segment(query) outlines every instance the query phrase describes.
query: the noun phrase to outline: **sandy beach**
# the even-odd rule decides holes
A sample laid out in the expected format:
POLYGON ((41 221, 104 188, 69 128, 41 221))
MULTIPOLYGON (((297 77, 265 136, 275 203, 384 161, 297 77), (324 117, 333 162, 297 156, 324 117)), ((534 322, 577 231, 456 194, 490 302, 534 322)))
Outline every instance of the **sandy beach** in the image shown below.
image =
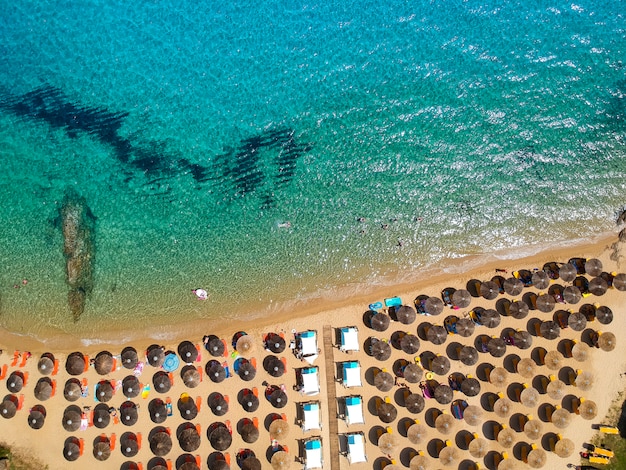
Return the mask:
MULTIPOLYGON (((577 244, 516 259, 503 252, 481 266, 468 259, 460 260, 454 272, 441 272, 391 291, 368 293, 367 297, 356 296, 337 303, 319 304, 269 317, 192 326, 195 333, 166 342, 150 337, 128 344, 110 342, 86 347, 70 337, 65 345, 50 350, 21 336, 3 335, 0 367, 4 367, 1 387, 9 394, 9 377, 19 370, 27 379, 22 389, 14 393, 20 402, 14 417, 1 420, 0 439, 22 453, 33 455, 53 469, 90 468, 121 468, 125 461, 141 463, 144 469, 155 463, 149 437, 159 425, 169 429, 173 446, 163 457, 175 468, 196 468, 186 460, 198 462, 201 469, 211 468, 217 451, 206 434, 221 422, 232 430, 232 443, 222 452, 230 458, 230 468, 239 468, 236 457, 241 449, 251 449, 265 468, 271 468, 270 459, 276 449, 285 448, 290 465, 276 468, 302 468, 303 444, 308 437, 321 437, 324 468, 382 468, 392 461, 400 468, 409 468, 416 454, 424 454, 428 468, 473 468, 473 462, 484 468, 499 468, 497 463, 504 455, 510 468, 522 468, 531 448, 545 449, 544 468, 564 468, 566 464, 579 462, 577 453, 595 432, 590 425, 601 422, 617 392, 624 388, 625 348, 619 333, 626 327, 626 319, 620 313, 626 293, 611 287, 603 296, 589 295, 574 303, 557 303, 548 313, 532 308, 523 319, 498 314, 499 324, 492 328, 475 324, 473 335, 446 334, 441 345, 429 340, 426 326, 442 326, 449 314, 468 319, 471 311, 502 308, 502 299, 524 301, 524 295, 548 293, 549 288, 525 287, 519 295, 498 294, 493 299, 471 296, 468 307, 446 308, 437 316, 420 316, 407 324, 392 320, 386 331, 377 331, 363 321, 370 304, 395 297, 413 308, 416 296, 440 297, 444 288, 467 289, 469 280, 488 281, 496 275, 509 279, 517 269, 540 270, 548 262, 566 263, 572 257, 601 260, 603 272, 625 273, 624 246, 614 234, 589 244, 577 244), (120 355, 125 346, 135 347, 139 361, 146 362, 146 349, 153 344, 162 345, 165 351, 175 351, 184 339, 196 345, 201 355, 189 365, 199 373, 186 384, 183 379, 184 359, 171 374, 173 384, 164 394, 159 392, 152 375, 162 370, 146 363, 141 370, 124 368, 120 355), (450 374, 478 380, 480 392, 472 396, 455 389, 450 401, 424 397, 424 409, 414 414, 407 409, 405 399, 411 393, 422 395, 418 382, 410 383, 397 368, 403 360, 424 372, 420 381, 433 380, 448 386, 450 374), (582 331, 559 327, 556 339, 542 338, 536 319, 548 322, 559 309, 573 315, 584 304, 609 307, 615 315, 609 324, 590 320, 582 331), (481 351, 475 364, 465 365, 456 355, 462 346, 476 346, 480 336, 503 337, 518 330, 530 333, 530 348, 506 343, 506 351, 498 357, 481 351), (102 376, 88 363, 83 371, 71 376, 66 369, 67 357, 76 350, 93 359, 103 350, 115 356, 115 368, 102 376), (104 403, 117 410, 108 425, 100 429, 88 421, 99 401, 94 393, 100 380, 113 384, 112 397, 104 403), (136 424, 118 422, 127 403, 121 381, 135 375, 143 388, 150 383, 150 392, 130 399, 138 406, 136 424), (612 352, 590 346, 583 361, 568 356, 571 344, 589 342, 593 331, 616 334, 617 342, 612 352), (450 402, 482 409, 482 418, 473 425, 458 416, 444 433, 436 422, 438 414, 452 416, 456 413, 450 402), (320 356, 308 362, 295 356, 296 335, 309 330, 316 331, 320 356), (364 434, 367 462, 351 464, 344 452, 346 432, 364 434), (349 396, 362 397, 364 423, 347 424, 337 404, 349 396), (319 380, 319 393, 304 395, 295 388, 297 371, 316 366, 319 380), (302 404, 318 400, 321 412, 321 429, 303 430, 299 418, 302 404), (88 420, 85 429, 65 431, 63 413, 70 404, 78 406, 88 420), (343 352, 337 344, 341 327, 357 327, 359 351, 343 352), (172 414, 162 424, 152 421, 148 404, 155 398, 172 402, 172 414), (347 388, 341 382, 342 362, 359 362, 361 386, 347 388), (190 423, 199 431, 199 446, 185 453, 177 437, 190 423), (73 377, 88 386, 85 395, 72 403, 64 397, 65 383, 73 377), (127 431, 141 436, 141 447, 133 457, 123 456, 120 441, 127 431), (217 384, 207 376, 206 364, 213 359, 228 367, 231 376, 217 384), (227 350, 223 356, 214 357, 202 345, 203 336, 211 334, 223 339, 227 350), (63 453, 65 441, 72 436, 83 441, 83 453, 74 461, 67 461, 63 453), (264 336, 272 331, 284 337, 286 349, 276 354, 265 349, 264 336), (107 460, 99 461, 94 454, 94 443, 104 437, 112 440, 116 440, 107 460), (391 344, 389 357, 381 361, 369 354, 373 337, 391 344), (244 387, 258 394, 259 408, 248 413, 238 400, 244 387), (228 412, 218 417, 207 401, 217 391, 228 398, 228 412), (46 375, 37 370, 43 353, 51 353, 59 364, 56 373, 46 375), (529 416, 541 422, 542 436, 531 440, 520 427, 529 416), (29 409, 45 406, 45 423, 41 429, 32 429, 28 423, 29 409), (37 382, 46 377, 53 383, 54 395, 44 401, 35 397, 37 382), (551 368, 536 359, 541 351, 561 351, 559 367, 551 368), (285 374, 275 378, 266 369, 268 355, 274 355, 284 364, 285 374), (250 352, 234 351, 233 334, 243 330, 251 343, 250 352), (475 457, 469 452, 469 443, 475 436, 486 440, 486 457, 475 457), (561 380, 565 382, 563 396, 556 400, 546 393, 546 381, 561 380), (575 446, 569 457, 558 457, 553 447, 559 439, 570 439, 575 446), (580 401, 596 403, 596 418, 587 419, 574 411, 580 401), (395 380, 387 392, 376 387, 375 374, 387 370, 395 380), (409 333, 420 339, 417 351, 408 353, 400 348, 401 337, 409 333), (429 357, 449 357, 450 370, 439 373, 425 361, 429 357), (256 376, 246 381, 236 374, 244 358, 255 365, 256 376), (511 399, 509 412, 503 417, 492 410, 499 393, 511 399), (264 393, 275 388, 286 393, 287 405, 277 408, 264 393), (567 426, 557 427, 548 417, 558 408, 569 409, 567 426), (272 440, 269 428, 273 419, 284 419, 288 425, 278 439, 272 440), (530 376, 521 376, 515 365, 524 358, 532 358, 535 364, 530 376), (406 433, 416 419, 425 429, 419 442, 412 442, 406 433), (248 423, 258 428, 258 439, 246 443, 241 428, 248 423), (387 424, 379 416, 386 401, 398 412, 387 424), (177 404, 182 396, 182 409, 197 404, 197 416, 185 420, 177 404), (538 390, 536 398, 528 407, 519 397, 525 388, 538 390), (590 372, 590 382, 584 387, 566 381, 590 372), (506 370, 504 381, 498 384, 491 369, 506 370), (385 451, 380 448, 389 432, 394 445, 385 451), (504 438, 507 428, 514 430, 506 443, 504 438), (32 355, 24 361, 26 350, 32 355)), ((549 286, 573 284, 559 279, 549 281, 549 286)), ((386 316, 384 304, 379 311, 386 316)))

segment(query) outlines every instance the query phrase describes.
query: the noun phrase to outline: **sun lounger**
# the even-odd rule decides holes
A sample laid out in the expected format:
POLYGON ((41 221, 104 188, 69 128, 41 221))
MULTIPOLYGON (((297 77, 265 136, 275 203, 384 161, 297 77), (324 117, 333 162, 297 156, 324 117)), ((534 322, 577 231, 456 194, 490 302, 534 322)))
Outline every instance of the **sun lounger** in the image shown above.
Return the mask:
POLYGON ((4 379, 5 378, 7 373, 8 367, 5 363, 0 370, 0 380, 4 379))
POLYGON ((349 388, 351 387, 362 386, 361 377, 360 375, 361 369, 360 363, 357 361, 348 361, 342 363, 342 383, 345 387, 349 388))
POLYGON ((304 466, 304 470, 323 468, 323 461, 322 442, 320 437, 317 437, 306 440, 304 444, 305 451, 304 466))
POLYGON ((321 417, 320 407, 320 403, 316 401, 314 402, 302 403, 302 411, 303 415, 301 423, 302 430, 305 432, 311 430, 318 430, 322 429, 320 415, 321 417))
POLYGON ((19 351, 15 350, 17 351, 14 351, 13 359, 10 365, 12 366, 10 367, 15 367, 17 364, 19 360, 21 355, 19 351))
POLYGON ((308 330, 295 335, 295 343, 294 353, 298 359, 305 360, 312 365, 319 355, 320 349, 319 351, 317 340, 317 332, 314 330, 308 330))
POLYGON ((309 367, 296 370, 296 389, 301 393, 309 396, 318 394, 320 390, 319 373, 318 367, 309 367))
POLYGON ((354 326, 352 327, 347 327, 341 328, 341 339, 340 350, 344 352, 350 352, 354 351, 359 352, 358 328, 354 326))
POLYGON ((388 298, 384 299, 384 303, 387 308, 392 307, 399 307, 403 305, 402 301, 400 297, 395 296, 395 297, 388 298))
POLYGON ((348 425, 359 424, 364 424, 364 420, 363 407, 362 397, 358 396, 350 396, 345 398, 345 420, 348 425))
POLYGON ((347 454, 348 460, 351 464, 358 463, 367 462, 367 457, 365 453, 365 439, 363 431, 358 433, 351 433, 347 434, 347 442, 348 446, 347 454))

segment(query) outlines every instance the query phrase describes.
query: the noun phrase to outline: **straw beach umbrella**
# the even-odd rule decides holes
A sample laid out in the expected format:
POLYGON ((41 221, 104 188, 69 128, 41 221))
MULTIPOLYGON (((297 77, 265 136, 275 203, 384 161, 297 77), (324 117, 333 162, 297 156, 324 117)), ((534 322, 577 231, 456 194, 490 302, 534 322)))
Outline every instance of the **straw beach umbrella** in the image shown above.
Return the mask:
POLYGON ((432 372, 436 374, 441 376, 446 375, 449 371, 451 367, 450 360, 446 357, 441 355, 435 357, 432 362, 432 369, 431 367, 432 372))
POLYGON ((63 415, 62 424, 64 429, 69 432, 73 432, 77 431, 80 427, 82 414, 81 410, 78 406, 74 405, 69 405, 64 411, 63 415))
POLYGON ((285 366, 281 360, 277 357, 273 355, 269 355, 264 358, 263 363, 264 368, 270 375, 274 377, 278 377, 282 376, 285 372, 285 366))
POLYGON ((537 367, 534 361, 530 358, 523 358, 518 362, 517 367, 517 373, 521 376, 525 378, 531 378, 535 376, 537 367))
POLYGON ((43 353, 39 359, 37 367, 39 372, 43 375, 48 375, 52 373, 54 369, 54 363, 55 359, 53 353, 43 353))
POLYGON ((198 409, 195 402, 191 397, 186 394, 182 394, 177 403, 177 406, 182 418, 188 420, 195 419, 198 413, 198 409))
POLYGON ((416 383, 420 381, 423 375, 423 370, 418 364, 414 363, 410 363, 405 366, 403 371, 403 375, 406 381, 410 383, 416 383))
POLYGON ((533 341, 531 335, 527 331, 519 330, 513 334, 513 339, 515 346, 522 350, 525 350, 531 347, 533 341))
POLYGON ((370 320, 371 328, 377 331, 381 332, 385 331, 389 328, 390 322, 390 318, 388 315, 381 313, 376 313, 375 311, 370 320))
POLYGON ((137 365, 139 361, 138 360, 138 355, 136 349, 132 347, 128 346, 123 349, 121 353, 121 362, 123 367, 130 370, 134 369, 137 365))
POLYGON ((265 338, 265 348, 276 354, 282 353, 286 347, 286 342, 284 338, 278 334, 273 332, 268 334, 265 338))
POLYGON ((526 317, 529 312, 529 307, 525 302, 515 301, 510 304, 509 311, 510 316, 516 319, 522 319, 526 317))
POLYGON ((470 292, 464 289, 458 289, 453 293, 452 298, 452 303, 455 307, 464 308, 468 307, 471 302, 471 296, 470 292))
POLYGON ((572 348, 572 356, 575 360, 579 362, 583 362, 587 360, 590 354, 591 349, 588 345, 582 342, 577 342, 572 348))
POLYGON ((241 464, 241 469, 244 470, 260 470, 262 469, 262 465, 259 459, 255 457, 247 457, 241 464))
POLYGON ((583 419, 588 420, 595 418, 597 415, 597 406, 594 401, 581 399, 581 402, 579 406, 579 414, 583 419))
POLYGON ((71 436, 66 439, 64 443, 63 454, 64 458, 68 461, 76 461, 80 456, 80 443, 79 439, 73 436, 71 436))
POLYGON ((576 312, 571 314, 568 318, 568 325, 572 330, 577 331, 582 331, 586 328, 587 320, 584 314, 580 312, 576 312))
POLYGON ((138 417, 138 413, 137 406, 134 402, 130 401, 124 401, 120 407, 120 422, 125 425, 131 426, 137 423, 138 417))
POLYGON ((208 400, 208 404, 212 411, 216 416, 222 416, 228 412, 229 405, 225 398, 220 392, 214 392, 209 395, 208 400))
POLYGON ((542 468, 546 464, 547 458, 546 452, 542 448, 537 448, 532 450, 528 455, 527 461, 528 465, 532 468, 542 468))
POLYGON ((407 437, 412 444, 420 444, 426 438, 428 433, 428 429, 424 425, 420 423, 414 423, 408 428, 407 433, 407 437))
POLYGON ((416 318, 416 312, 414 308, 407 305, 403 305, 396 310, 396 317, 400 323, 406 324, 410 324, 414 322, 416 318))
POLYGON ((566 389, 566 385, 562 381, 558 379, 554 379, 548 384, 547 389, 547 393, 549 397, 555 400, 561 400, 565 394, 566 389))
POLYGON ((154 433, 149 440, 150 444, 150 448, 153 454, 159 457, 165 456, 171 451, 172 447, 172 440, 168 432, 167 433, 165 430, 154 433))
POLYGON ((598 344, 601 350, 608 352, 614 350, 616 345, 616 338, 614 334, 610 332, 605 332, 600 334, 598 341, 598 344))
POLYGON ((167 410, 165 402, 159 398, 155 398, 149 402, 148 409, 150 417, 153 423, 159 424, 164 422, 167 418, 167 410))
POLYGON ((481 284, 480 291, 480 295, 484 298, 488 300, 492 300, 498 297, 500 291, 500 287, 495 282, 491 281, 486 281, 481 284))
POLYGON ((534 287, 540 290, 549 288, 550 283, 550 279, 545 271, 539 270, 541 271, 535 271, 532 275, 532 283, 534 287))
POLYGON ((141 386, 138 378, 134 375, 127 375, 122 381, 122 386, 123 394, 128 398, 134 398, 138 396, 141 391, 141 386))
POLYGON ((81 397, 82 393, 82 389, 81 384, 79 380, 75 378, 71 378, 66 381, 64 388, 64 396, 66 400, 72 402, 77 401, 81 397))
POLYGON ((255 344, 252 336, 246 334, 242 336, 237 340, 235 350, 236 348, 237 352, 243 356, 248 356, 253 353, 255 348, 255 344))
POLYGON ((286 393, 279 388, 275 390, 267 397, 271 404, 276 408, 282 408, 287 405, 288 399, 286 393))
POLYGON ((153 344, 147 348, 146 355, 147 362, 154 367, 160 367, 163 365, 165 357, 164 351, 164 347, 156 344, 153 344))
POLYGON ((439 384, 435 389, 434 395, 437 402, 441 404, 447 404, 451 402, 453 397, 453 392, 450 386, 443 384, 439 384))
POLYGON ((378 372, 374 378, 374 384, 377 389, 383 392, 386 392, 392 389, 394 385, 394 379, 392 375, 387 372, 382 371, 378 372))
POLYGON ((487 348, 490 354, 494 357, 502 357, 506 352, 506 344, 503 339, 498 337, 495 337, 490 339, 487 345, 487 348))
POLYGON ((481 388, 480 383, 477 379, 471 377, 465 379, 461 384, 461 390, 465 395, 469 397, 476 396, 480 393, 481 388))
POLYGON ((383 423, 391 423, 396 419, 397 415, 397 409, 393 404, 384 402, 380 405, 377 412, 379 417, 383 423))
MULTIPOLYGON (((501 316, 496 310, 492 309, 487 309, 482 312, 481 317, 481 322, 485 327, 490 328, 495 328, 500 325, 501 320, 501 316)), ((466 318, 463 319, 470 321, 470 320, 466 318)), ((473 326, 473 321, 472 324, 473 326)))
POLYGON ((607 291, 609 287, 607 281, 600 277, 594 277, 589 283, 589 292, 596 296, 600 296, 604 295, 607 291))
POLYGON ((400 442, 396 435, 391 433, 385 433, 380 436, 378 442, 378 446, 382 453, 386 455, 394 454, 400 444, 400 442))
POLYGON ((97 399, 101 402, 107 402, 112 399, 114 393, 114 389, 110 381, 106 380, 102 380, 95 385, 96 392, 95 394, 97 399))
POLYGON ((500 429, 497 435, 497 441, 502 447, 507 448, 512 447, 515 442, 516 438, 516 433, 509 427, 500 429))
POLYGON ((410 393, 405 399, 405 406, 409 412, 414 414, 419 413, 423 410, 425 406, 425 402, 424 398, 420 395, 416 393, 410 393))
POLYGON ((435 426, 437 430, 441 433, 445 435, 450 434, 453 430, 455 423, 455 419, 452 415, 448 414, 442 413, 435 420, 435 426))
POLYGON ((29 426, 33 429, 41 429, 45 423, 46 413, 46 409, 42 405, 38 404, 32 407, 29 412, 28 418, 28 422, 29 426))
POLYGON ((0 405, 0 414, 3 418, 8 419, 13 418, 17 412, 18 398, 14 395, 6 395, 0 405))
POLYGON ((50 398, 52 394, 52 381, 47 377, 40 378, 35 386, 34 391, 35 398, 41 401, 44 401, 50 398))
POLYGON ((171 389, 172 383, 170 378, 168 374, 164 371, 159 371, 154 374, 152 379, 154 388, 157 392, 162 393, 167 393, 171 389))
POLYGON ((474 333, 475 329, 475 324, 471 319, 467 318, 461 318, 456 321, 456 331, 459 336, 466 337, 470 337, 474 333))
POLYGON ((611 309, 609 307, 605 306, 600 306, 596 311, 596 318, 599 323, 606 325, 606 324, 610 324, 613 320, 613 313, 611 309))
POLYGON ((257 410, 260 404, 258 397, 253 394, 250 390, 249 393, 244 394, 241 398, 240 403, 245 411, 249 412, 253 412, 257 410))
POLYGON ((556 428, 561 429, 565 429, 570 425, 572 417, 570 412, 563 408, 557 408, 552 414, 550 419, 552 423, 556 428))
POLYGON ((419 350, 420 344, 418 337, 412 334, 407 334, 402 337, 400 342, 401 350, 408 354, 415 354, 419 350))
POLYGON ((474 426, 480 424, 482 421, 483 414, 483 410, 478 406, 474 405, 470 405, 466 407, 463 414, 463 418, 468 425, 474 426))
POLYGON ((73 352, 67 357, 66 362, 66 369, 67 373, 74 376, 82 374, 85 370, 86 366, 86 362, 85 358, 83 354, 79 352, 73 352))
POLYGON ((543 426, 541 421, 534 419, 530 419, 524 424, 524 428, 523 430, 525 435, 530 439, 538 439, 542 435, 543 431, 543 426))
POLYGON ((496 367, 490 371, 489 376, 489 382, 498 387, 502 387, 508 383, 509 375, 508 371, 502 367, 496 367))
POLYGON ((391 347, 388 342, 380 340, 372 341, 370 352, 374 358, 380 361, 384 361, 390 358, 392 353, 391 347))
POLYGON ((281 440, 287 437, 289 433, 290 429, 289 424, 286 420, 282 419, 274 419, 270 425, 269 428, 270 439, 281 440))
POLYGON ((477 349, 472 346, 463 346, 460 351, 459 356, 460 361, 464 364, 469 366, 474 365, 478 361, 479 355, 477 349))
POLYGON ((520 294, 523 290, 524 285, 519 279, 512 277, 505 280, 504 285, 504 289, 506 293, 512 296, 516 296, 520 294))
POLYGON ((539 392, 535 389, 531 387, 523 389, 520 395, 520 401, 523 405, 527 407, 531 407, 531 408, 536 406, 539 400, 539 392))
POLYGON ((577 304, 582 298, 582 294, 579 288, 575 286, 566 286, 563 291, 563 296, 566 302, 570 304, 577 304))
POLYGON ((614 288, 620 291, 626 291, 626 273, 619 273, 614 277, 613 282, 612 284, 614 288))
MULTIPOLYGON (((428 314, 434 316, 438 315, 442 313, 444 308, 444 304, 442 300, 438 297, 430 296, 425 302, 425 309, 428 314)), ((626 280, 625 285, 626 287, 626 280)))
POLYGON ((494 404, 494 411, 497 416, 501 418, 505 418, 508 417, 512 410, 513 404, 510 399, 504 397, 500 397, 494 404))
POLYGON ((556 351, 557 350, 553 350, 548 352, 545 356, 544 361, 545 365, 551 370, 556 370, 560 369, 563 361, 563 357, 560 352, 556 351))
POLYGON ((106 427, 110 422, 110 414, 108 410, 108 405, 101 403, 94 407, 93 414, 93 425, 97 428, 102 429, 106 427))
POLYGON ((207 375, 212 382, 216 383, 220 383, 224 381, 226 377, 226 372, 223 366, 219 362, 215 360, 211 360, 206 364, 205 369, 207 375))
POLYGON ((225 346, 224 341, 215 335, 209 335, 205 340, 205 349, 214 357, 220 357, 224 356, 225 350, 225 346))
POLYGON ((428 340, 434 344, 439 345, 444 344, 447 339, 448 333, 444 326, 437 325, 432 325, 428 330, 426 335, 428 340))
POLYGON ((182 368, 181 373, 181 377, 185 385, 189 388, 194 388, 198 386, 200 382, 200 374, 197 369, 197 368, 191 365, 187 365, 182 368))
POLYGON ((177 430, 177 436, 181 449, 186 452, 193 452, 199 448, 201 443, 201 439, 196 428, 193 424, 189 423, 185 423, 177 430))
POLYGON ((113 369, 113 359, 112 354, 108 351, 102 351, 97 354, 95 358, 95 362, 94 366, 96 371, 99 375, 107 375, 111 373, 113 369))
POLYGON ((231 445, 232 441, 232 437, 229 431, 223 423, 219 423, 219 425, 214 427, 213 429, 209 428, 209 440, 212 446, 215 450, 222 451, 226 450, 231 445))
POLYGON ((575 385, 581 390, 585 391, 589 390, 593 387, 594 383, 594 374, 588 371, 584 371, 578 375, 575 380, 575 385))
POLYGON ((448 466, 452 465, 457 462, 460 456, 458 451, 456 447, 450 446, 445 446, 439 454, 439 460, 444 466, 448 466))
POLYGON ((121 435, 120 440, 120 449, 122 453, 125 457, 132 457, 136 455, 139 450, 139 446, 138 439, 136 434, 132 432, 126 432, 121 435))
POLYGON ((551 321, 543 321, 540 326, 540 333, 542 337, 546 339, 551 340, 558 338, 560 334, 560 329, 558 325, 554 321, 550 320, 551 321))
POLYGON ((110 457, 111 453, 111 448, 109 439, 105 437, 98 437, 94 443, 93 450, 93 454, 97 461, 105 461, 110 457))
POLYGON ((271 462, 272 468, 275 470, 281 470, 290 468, 292 460, 287 452, 283 451, 277 451, 272 455, 271 462))
POLYGON ((484 439, 479 437, 473 439, 469 444, 468 449, 471 456, 475 458, 482 458, 488 453, 489 447, 488 442, 484 439))
POLYGON ((576 267, 571 264, 567 263, 567 264, 562 265, 559 270, 559 275, 561 279, 565 282, 570 282, 574 280, 577 274, 577 272, 576 267))
POLYGON ((569 457, 573 453, 575 449, 575 445, 573 441, 567 438, 560 438, 555 445, 555 452, 559 457, 564 458, 569 457))
POLYGON ((188 364, 192 363, 197 360, 198 355, 198 351, 196 346, 191 341, 186 340, 181 342, 178 346, 177 350, 179 355, 184 362, 188 364))
POLYGON ((538 310, 545 313, 550 312, 554 309, 555 305, 555 300, 553 296, 548 294, 541 294, 537 297, 536 304, 538 310))
MULTIPOLYGON (((427 470, 431 467, 431 463, 426 455, 417 454, 410 460, 410 470, 427 470)), ((388 468, 394 465, 388 465, 384 468, 388 468)))
POLYGON ((598 276, 602 273, 603 267, 602 263, 599 259, 593 258, 585 261, 584 266, 585 272, 591 276, 598 276))

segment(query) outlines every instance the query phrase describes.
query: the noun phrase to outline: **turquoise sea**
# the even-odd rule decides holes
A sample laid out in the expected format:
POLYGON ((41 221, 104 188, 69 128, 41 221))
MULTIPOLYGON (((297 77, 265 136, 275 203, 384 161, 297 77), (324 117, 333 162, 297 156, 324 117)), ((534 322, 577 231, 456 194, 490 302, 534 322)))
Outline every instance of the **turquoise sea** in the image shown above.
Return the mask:
POLYGON ((224 1, 18 0, 0 6, 0 227, 0 327, 42 339, 54 329, 90 339, 111 326, 166 333, 200 318, 251 317, 302 307, 310 300, 337 297, 408 278, 462 256, 568 241, 615 230, 615 213, 626 201, 626 1, 472 1, 224 1), (68 307, 61 231, 55 223, 65 191, 71 187, 84 197, 97 219, 94 287, 79 323, 73 323, 68 307), (190 290, 205 287, 212 296, 205 302, 197 301, 190 290))

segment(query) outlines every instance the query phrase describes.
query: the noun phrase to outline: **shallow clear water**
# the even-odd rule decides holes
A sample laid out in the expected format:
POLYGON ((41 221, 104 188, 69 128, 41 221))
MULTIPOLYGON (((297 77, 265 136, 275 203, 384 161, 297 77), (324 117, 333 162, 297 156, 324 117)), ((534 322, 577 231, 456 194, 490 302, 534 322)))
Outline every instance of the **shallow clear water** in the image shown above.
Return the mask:
POLYGON ((579 238, 613 229, 615 212, 624 202, 626 87, 623 61, 626 43, 623 2, 434 2, 291 2, 175 2, 23 2, 2 6, 0 37, 0 197, 4 203, 0 210, 0 322, 7 328, 41 337, 56 329, 90 337, 109 325, 175 324, 184 319, 215 316, 246 316, 289 300, 331 295, 340 286, 384 283, 451 258, 514 247, 579 238), (54 222, 68 186, 82 194, 97 218, 95 286, 81 320, 74 325, 68 310, 61 234, 54 222), (197 302, 190 290, 202 286, 212 294, 209 302, 197 302), (14 289, 26 277, 28 285, 14 289))

